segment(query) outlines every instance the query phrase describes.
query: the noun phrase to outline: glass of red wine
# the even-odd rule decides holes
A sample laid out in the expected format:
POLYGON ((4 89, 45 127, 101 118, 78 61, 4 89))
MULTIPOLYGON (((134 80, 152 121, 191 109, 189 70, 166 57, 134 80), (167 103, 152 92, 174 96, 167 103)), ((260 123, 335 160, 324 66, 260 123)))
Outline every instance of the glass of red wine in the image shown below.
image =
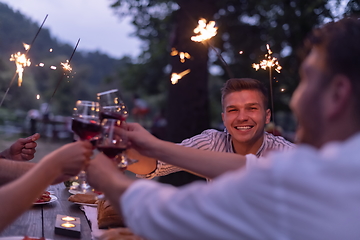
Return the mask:
MULTIPOLYGON (((97 98, 99 102, 100 106, 100 112, 99 116, 100 120, 101 121, 105 119, 115 119, 120 120, 124 125, 129 113, 126 106, 124 102, 118 89, 113 89, 111 90, 106 91, 98 93, 97 94, 97 98)), ((137 162, 137 160, 127 158, 125 154, 123 153, 122 153, 117 156, 118 160, 120 163, 118 164, 122 164, 125 169, 127 167, 126 166, 137 162)))
MULTIPOLYGON (((88 140, 95 144, 97 137, 101 131, 101 127, 99 117, 99 111, 100 107, 98 102, 90 101, 78 100, 74 108, 73 113, 72 125, 72 129, 76 135, 78 135, 81 140, 88 140)), ((87 183, 85 171, 81 171, 78 176, 79 184, 80 185, 70 188, 75 191, 85 193, 93 191, 92 187, 87 183)))
POLYGON ((125 127, 126 122, 121 120, 110 118, 104 118, 101 123, 101 134, 98 139, 96 145, 97 149, 105 154, 106 156, 115 161, 119 168, 119 169, 124 171, 128 165, 126 157, 121 157, 123 156, 128 144, 128 139, 124 132, 118 130, 120 129, 118 128, 125 127))

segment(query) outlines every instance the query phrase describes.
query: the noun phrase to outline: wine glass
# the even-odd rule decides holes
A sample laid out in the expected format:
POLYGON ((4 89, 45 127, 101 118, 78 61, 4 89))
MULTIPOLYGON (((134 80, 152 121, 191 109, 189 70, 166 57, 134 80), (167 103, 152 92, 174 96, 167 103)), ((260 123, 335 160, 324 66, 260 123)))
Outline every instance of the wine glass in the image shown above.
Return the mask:
MULTIPOLYGON (((132 164, 133 162, 129 163, 128 158, 123 154, 126 149, 128 144, 128 140, 126 134, 123 132, 115 130, 116 128, 123 127, 126 123, 122 120, 111 118, 104 118, 101 122, 101 134, 96 142, 97 149, 103 153, 117 164, 117 166, 121 171, 125 171, 128 165, 132 164)), ((98 200, 104 200, 105 198, 104 194, 96 196, 98 200)))
POLYGON ((101 121, 101 134, 96 144, 97 149, 102 152, 111 159, 115 161, 118 165, 119 169, 125 171, 128 164, 126 157, 120 157, 125 155, 122 153, 127 149, 128 141, 126 134, 123 132, 115 130, 117 128, 122 127, 126 124, 125 121, 120 120, 116 119, 106 118, 101 121))
MULTIPOLYGON (((123 127, 129 114, 126 106, 124 102, 118 89, 113 89, 103 92, 97 93, 97 98, 99 102, 100 106, 100 112, 99 117, 101 122, 104 119, 117 119, 123 122, 123 127)), ((130 159, 123 154, 125 153, 122 153, 117 156, 118 160, 123 166, 124 169, 129 165, 137 162, 139 160, 130 159)))
POLYGON ((128 116, 128 111, 126 106, 122 99, 122 98, 118 90, 119 89, 113 89, 111 90, 106 91, 98 93, 97 92, 97 96, 100 106, 100 120, 104 119, 105 118, 110 118, 122 120, 126 120, 128 116))
MULTIPOLYGON (((89 140, 94 144, 93 139, 100 133, 101 129, 99 117, 99 102, 90 101, 78 100, 75 106, 73 111, 72 128, 76 135, 78 135, 81 140, 89 140)), ((81 171, 78 176, 79 181, 79 185, 71 188, 73 190, 78 191, 83 193, 92 192, 91 186, 87 183, 86 179, 86 175, 85 171, 81 171)))

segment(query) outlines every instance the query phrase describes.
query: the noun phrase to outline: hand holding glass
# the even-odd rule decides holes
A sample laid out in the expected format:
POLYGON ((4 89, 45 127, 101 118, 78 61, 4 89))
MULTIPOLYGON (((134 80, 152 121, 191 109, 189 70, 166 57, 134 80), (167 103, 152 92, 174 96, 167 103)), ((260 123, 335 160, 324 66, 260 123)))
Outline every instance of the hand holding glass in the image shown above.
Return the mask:
POLYGON ((96 144, 97 149, 118 163, 118 167, 122 170, 125 170, 128 164, 123 161, 126 161, 126 157, 121 157, 124 155, 122 154, 126 149, 128 144, 128 140, 126 134, 116 129, 124 126, 125 122, 117 119, 112 119, 106 118, 101 121, 101 135, 97 141, 97 146, 96 144))
MULTIPOLYGON (((75 107, 73 111, 72 130, 79 136, 81 140, 91 140, 100 133, 101 128, 99 120, 99 104, 98 102, 78 100, 75 107)), ((81 171, 78 177, 79 181, 79 185, 71 189, 84 193, 93 191, 91 187, 88 183, 87 184, 85 171, 81 171)))

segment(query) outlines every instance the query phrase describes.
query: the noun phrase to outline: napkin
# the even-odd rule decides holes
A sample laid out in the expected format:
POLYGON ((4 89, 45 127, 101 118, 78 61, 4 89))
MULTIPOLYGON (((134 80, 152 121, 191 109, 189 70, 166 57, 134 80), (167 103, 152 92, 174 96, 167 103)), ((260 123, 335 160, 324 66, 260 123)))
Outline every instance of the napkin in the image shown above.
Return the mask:
POLYGON ((87 218, 90 222, 92 231, 92 239, 95 240, 96 240, 103 234, 109 230, 104 229, 100 229, 98 228, 97 215, 97 207, 94 207, 83 205, 79 208, 82 210, 83 210, 87 218))

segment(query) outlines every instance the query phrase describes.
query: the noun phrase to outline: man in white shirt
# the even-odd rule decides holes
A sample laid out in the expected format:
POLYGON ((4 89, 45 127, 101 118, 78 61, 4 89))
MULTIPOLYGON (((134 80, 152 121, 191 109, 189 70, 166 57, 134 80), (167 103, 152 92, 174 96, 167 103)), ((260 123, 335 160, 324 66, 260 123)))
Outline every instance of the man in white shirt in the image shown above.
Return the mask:
MULTIPOLYGON (((265 132, 265 127, 270 121, 271 113, 268 107, 268 94, 266 89, 262 83, 256 79, 244 78, 234 79, 227 80, 221 90, 222 96, 221 100, 223 109, 222 116, 223 122, 226 127, 224 131, 219 131, 215 129, 209 129, 204 131, 200 134, 182 141, 179 145, 205 150, 234 153, 243 155, 250 154, 254 154, 258 157, 263 156, 270 151, 275 150, 283 151, 293 148, 295 145, 280 136, 274 136, 273 134, 265 132)), ((137 177, 150 179, 159 176, 164 176, 176 172, 184 170, 176 166, 139 155, 132 150, 128 151, 130 157, 140 160, 140 162, 129 166, 128 170, 138 174, 137 177)))
POLYGON ((155 157, 210 177, 220 176, 210 184, 196 183, 180 188, 162 185, 152 181, 130 179, 119 172, 105 155, 101 154, 91 161, 88 169, 88 179, 91 185, 102 191, 123 216, 127 225, 134 233, 149 239, 339 239, 360 239, 359 221, 360 217, 360 147, 360 57, 360 19, 352 18, 345 18, 337 22, 328 23, 314 31, 305 43, 311 49, 300 69, 301 80, 291 100, 291 107, 298 119, 299 125, 297 136, 300 142, 299 146, 291 151, 271 153, 264 160, 250 155, 245 156, 192 149, 159 140, 150 135, 138 125, 130 123, 128 135, 134 147, 143 154, 155 157), (236 163, 240 169, 228 173, 229 168, 234 170, 236 163), (218 158, 222 159, 222 165, 215 165, 218 158))

